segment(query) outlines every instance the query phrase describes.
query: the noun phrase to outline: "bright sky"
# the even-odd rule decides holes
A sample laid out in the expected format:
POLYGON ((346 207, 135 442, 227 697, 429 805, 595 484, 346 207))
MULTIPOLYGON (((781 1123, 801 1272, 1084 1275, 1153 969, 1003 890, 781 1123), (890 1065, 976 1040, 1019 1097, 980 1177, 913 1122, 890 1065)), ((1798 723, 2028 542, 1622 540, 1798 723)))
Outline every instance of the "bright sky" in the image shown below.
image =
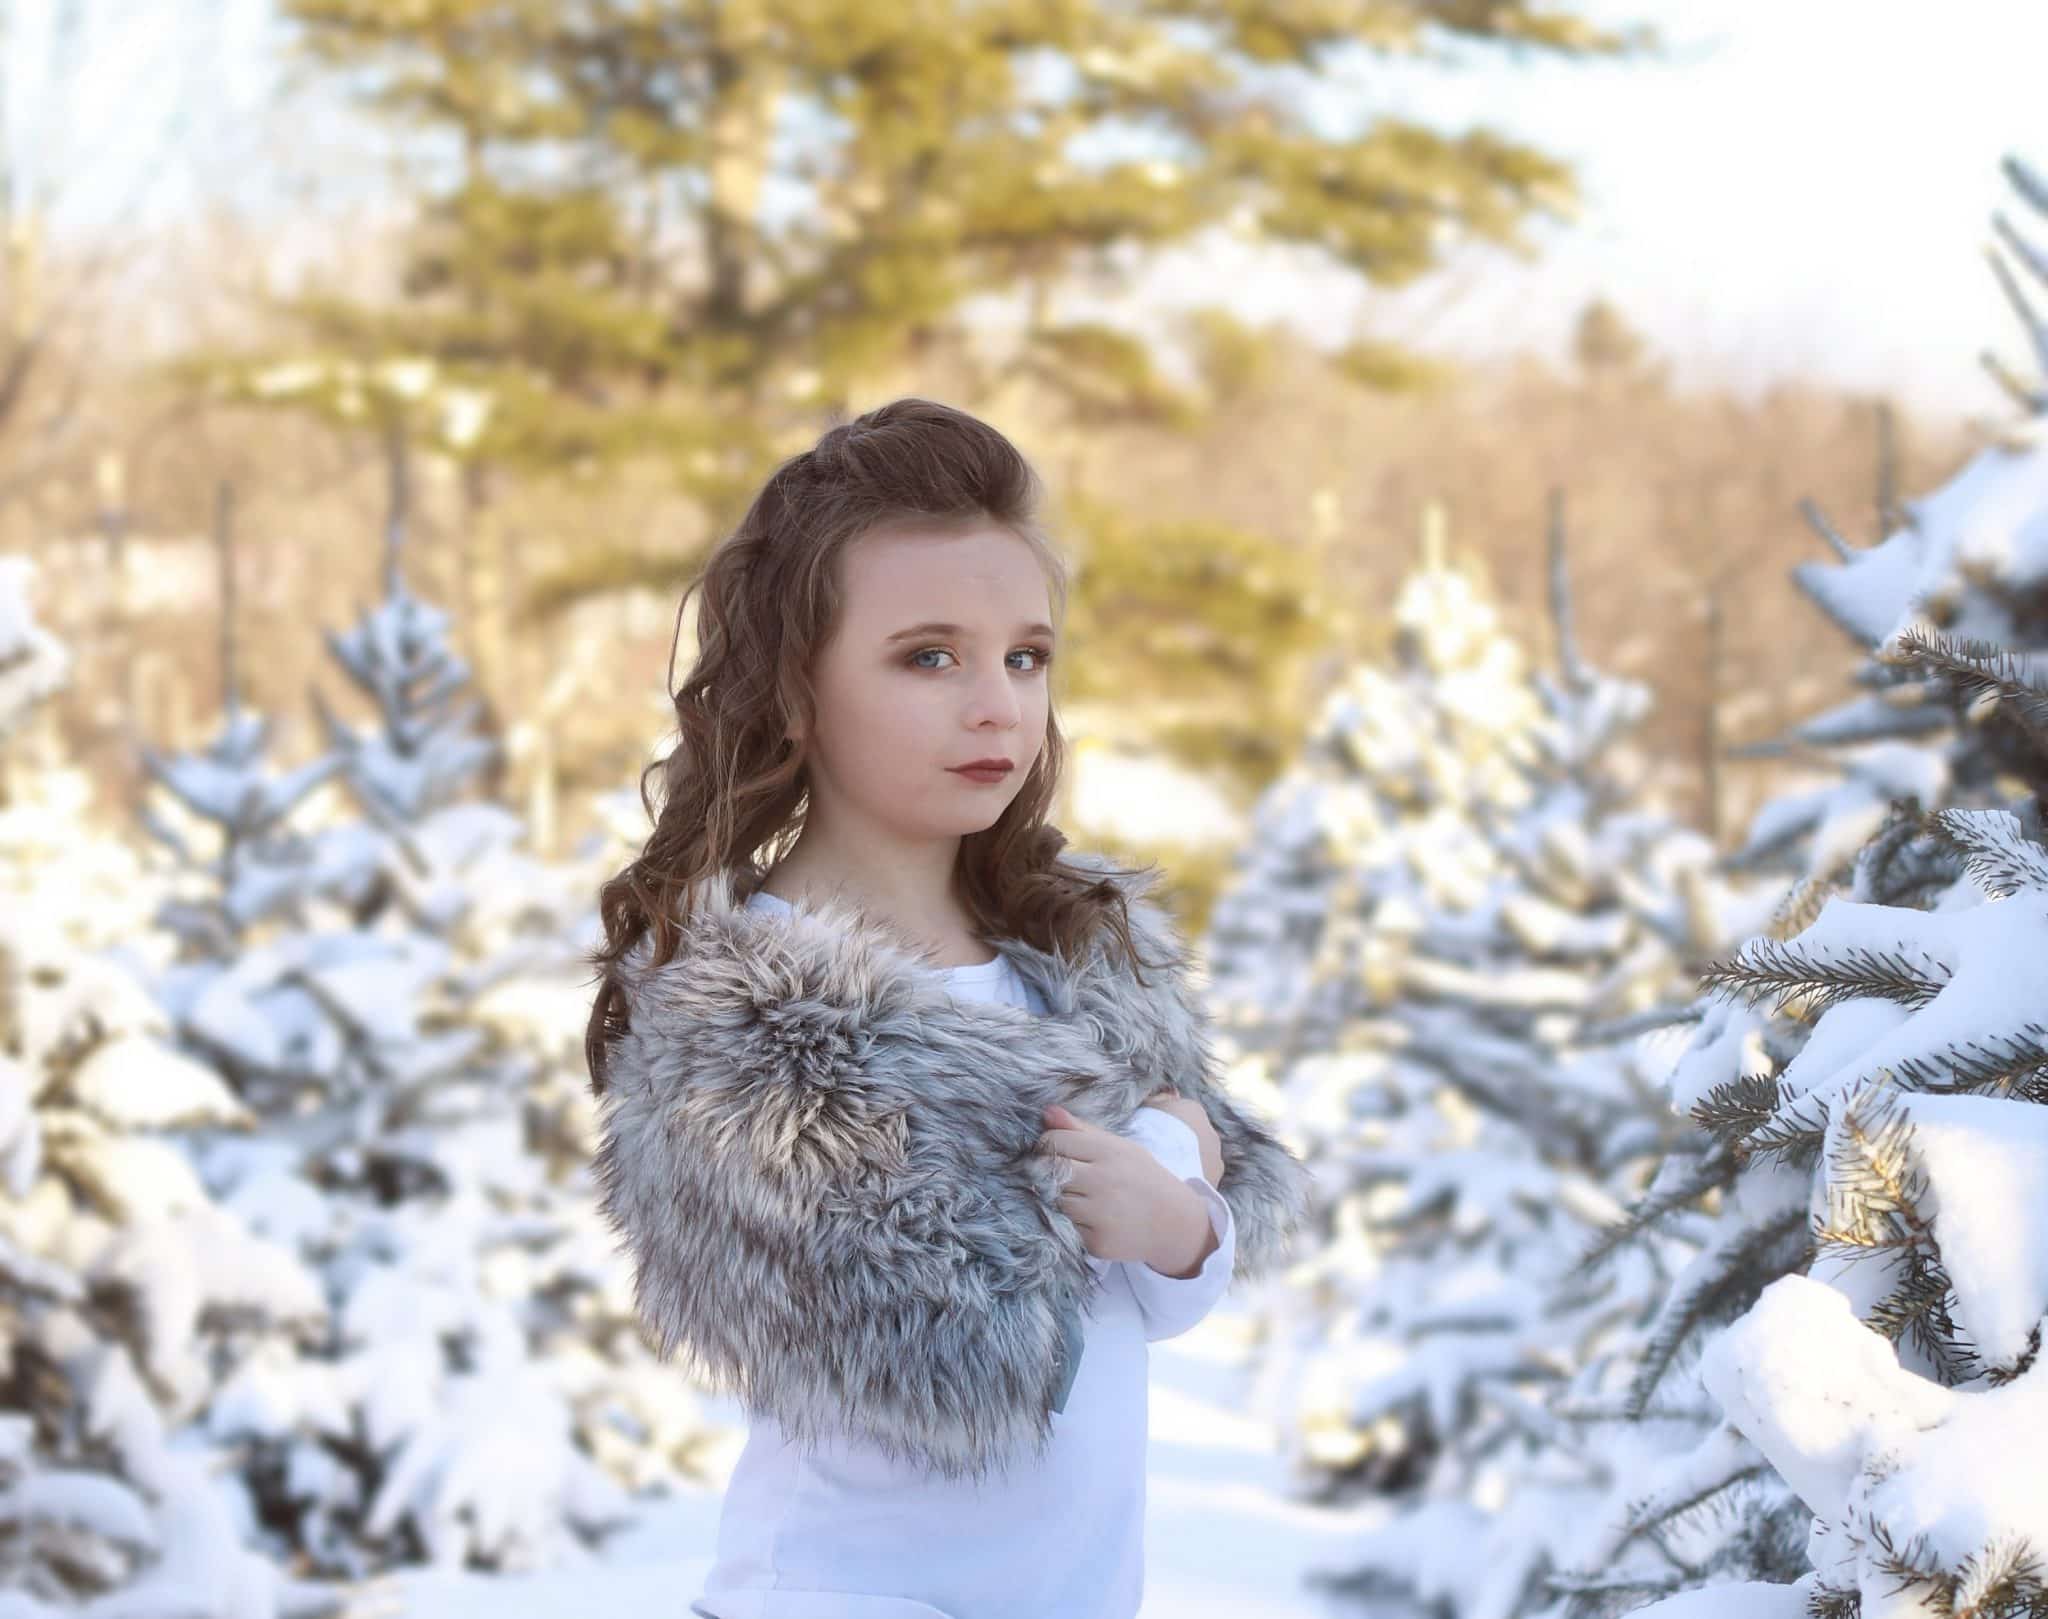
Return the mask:
MULTIPOLYGON (((1394 295, 1371 288, 1363 299, 1337 278, 1269 282, 1253 298, 1270 313, 1307 309, 1315 326, 1340 331, 1364 302, 1370 331, 1473 353, 1526 346, 1559 353, 1584 298, 1603 291, 1690 377, 1719 376, 1750 387, 1782 375, 1819 374, 1852 386, 1891 389, 1932 409, 2002 413, 2001 395, 1977 358, 1987 346, 2026 376, 2037 367, 1983 256, 1997 209, 2048 252, 2048 220, 2017 201, 1998 164, 2014 152, 2048 179, 2048 122, 2041 85, 2048 63, 2048 5, 2013 0, 1651 0, 1633 5, 1591 0, 1574 8, 1600 22, 1648 21, 1666 34, 1665 59, 1599 64, 1546 61, 1455 70, 1363 61, 1352 92, 1320 96, 1315 113, 1331 125, 1388 110, 1452 131, 1484 122, 1553 152, 1578 168, 1585 212, 1574 225, 1531 230, 1544 253, 1532 266, 1492 249, 1472 249, 1449 275, 1394 295)), ((1213 264, 1176 268, 1161 289, 1239 276, 1213 264)))
MULTIPOLYGON (((1997 166, 2012 151, 2048 175, 2048 123, 2039 82, 2048 65, 2048 6, 2011 0, 1719 0, 1580 0, 1576 8, 1602 22, 1648 21, 1667 33, 1666 58, 1625 64, 1509 63, 1489 51, 1458 67, 1359 60, 1310 105, 1330 129, 1393 110, 1450 130, 1486 122, 1577 164, 1586 198, 1584 216, 1570 227, 1535 226, 1543 257, 1530 266, 1489 248, 1463 253, 1450 272, 1400 294, 1236 262, 1224 251, 1170 263, 1133 292, 1139 310, 1228 288, 1245 313, 1283 315, 1336 340, 1361 317, 1370 331, 1460 353, 1530 346, 1556 353, 1582 300, 1603 291, 1690 377, 1720 376, 1751 386, 1781 375, 1815 374, 1858 387, 1893 389, 1927 409, 1998 411, 1998 396, 1976 357, 1988 345, 2026 373, 2034 363, 1983 259, 1993 211, 2001 208, 2048 249, 2048 222, 2016 203, 1997 166)), ((294 182, 357 192, 376 184, 377 145, 300 96, 280 111, 271 106, 276 32, 269 0, 84 0, 91 30, 77 46, 88 70, 70 95, 50 94, 53 4, 14 7, 6 138, 34 176, 90 175, 89 196, 118 197, 159 217, 195 214, 215 200, 278 200, 294 182), (191 94, 166 62, 194 62, 191 94)))

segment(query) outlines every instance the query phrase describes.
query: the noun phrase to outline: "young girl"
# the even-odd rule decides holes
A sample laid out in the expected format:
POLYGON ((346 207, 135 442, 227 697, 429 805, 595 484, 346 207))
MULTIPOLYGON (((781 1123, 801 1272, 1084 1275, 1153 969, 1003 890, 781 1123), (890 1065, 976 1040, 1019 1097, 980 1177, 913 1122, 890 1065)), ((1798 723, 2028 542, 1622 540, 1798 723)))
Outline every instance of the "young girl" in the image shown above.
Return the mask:
POLYGON ((679 727, 652 836, 600 895, 605 938, 587 1048, 603 1129, 596 1167, 606 1215, 631 1247, 642 1323, 704 1383, 742 1396, 751 1426, 723 1505, 714 1566, 690 1613, 708 1619, 1128 1619, 1141 1605, 1148 1342, 1187 1330, 1238 1276, 1272 1265, 1305 1215, 1303 1166, 1220 1089, 1172 925, 1140 892, 1150 877, 1074 851, 1046 820, 1064 748, 1048 690, 1067 578, 1037 519, 1038 479, 1001 433, 956 409, 909 397, 839 426, 776 470, 700 571, 697 662, 673 698, 679 727))

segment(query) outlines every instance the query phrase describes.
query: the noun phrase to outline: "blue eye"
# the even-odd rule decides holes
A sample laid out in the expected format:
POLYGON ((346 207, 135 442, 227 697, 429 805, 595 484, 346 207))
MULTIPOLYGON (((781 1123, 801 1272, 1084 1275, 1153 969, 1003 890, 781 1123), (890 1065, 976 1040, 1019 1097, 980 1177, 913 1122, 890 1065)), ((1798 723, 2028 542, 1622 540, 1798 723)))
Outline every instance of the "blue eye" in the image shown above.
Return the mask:
MULTIPOLYGON (((1037 660, 1033 668, 1019 672, 1030 673, 1042 673, 1054 658, 1051 649, 1036 646, 1015 648, 1012 652, 1029 652, 1037 660)), ((951 656, 950 649, 934 646, 919 649, 911 654, 906 661, 914 668, 935 670, 936 666, 922 664, 915 661, 929 653, 936 652, 951 656)))

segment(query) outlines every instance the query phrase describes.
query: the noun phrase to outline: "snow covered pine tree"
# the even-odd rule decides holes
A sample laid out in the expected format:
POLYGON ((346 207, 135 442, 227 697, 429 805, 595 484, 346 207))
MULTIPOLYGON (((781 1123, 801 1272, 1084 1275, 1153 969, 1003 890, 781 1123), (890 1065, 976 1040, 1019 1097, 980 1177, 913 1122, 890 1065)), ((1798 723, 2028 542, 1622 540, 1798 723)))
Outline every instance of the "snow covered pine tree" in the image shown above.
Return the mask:
MULTIPOLYGON (((2048 974, 2048 855, 2037 800, 2002 809, 1946 809, 1873 840, 1858 857, 1853 884, 1792 940, 1755 939, 1707 982, 1750 999, 1777 997, 1812 1019, 1806 1043, 1779 1071, 1720 1076, 1726 1031, 1682 1063, 1673 1093, 1710 1127, 1738 1170, 1728 1202, 1746 1215, 1681 1285, 1667 1337, 1707 1315, 1702 1306, 1814 1249, 1808 1273, 1781 1275, 1702 1352, 1698 1375, 1727 1418, 1688 1460, 1694 1503, 1769 1464, 1805 1507, 1811 1568, 1792 1583, 1720 1583, 1647 1609, 1659 1619, 1812 1614, 1831 1619, 2043 1619, 2048 1604, 2048 1375, 2039 1354, 2048 1298, 2048 974)), ((1900 650, 1999 697, 2048 764, 2048 693, 1998 673, 1990 655, 1906 637, 1900 650)))
POLYGON ((1588 668, 1573 641, 1560 511, 1552 510, 1551 603, 1560 651, 1558 672, 1532 671, 1472 582, 1432 553, 1397 597, 1397 668, 1356 670, 1333 695, 1308 759, 1270 792, 1261 815, 1294 837, 1252 840, 1262 864, 1217 906, 1212 981, 1225 1038, 1273 1067, 1285 1124, 1322 1180, 1329 1239, 1262 1294, 1270 1325, 1265 1381, 1296 1399, 1280 1416, 1304 1490, 1323 1498, 1376 1488, 1396 1496, 1387 1527, 1362 1537, 1347 1566, 1313 1573, 1310 1583, 1374 1602, 1373 1613, 1507 1619, 1552 1566, 1557 1537, 1611 1479, 1560 1448, 1548 1403, 1634 1339, 1671 1274, 1656 1244, 1641 1244, 1599 1278, 1561 1285, 1581 1250, 1638 1196, 1671 1135, 1657 1047, 1584 1037, 1590 1028, 1653 1006, 1762 912, 1711 880, 1712 844, 1658 814, 1632 809, 1625 736, 1647 710, 1647 689, 1588 668))
MULTIPOLYGON (((2015 1177, 2038 1133, 2044 1068, 2028 973, 2044 958, 2024 923, 2043 868, 2038 814, 2048 770, 2040 648, 2048 614, 2048 552, 2034 538, 2048 519, 2047 388, 2027 390, 2000 376, 2033 414, 1932 496, 1908 504, 1906 526, 1862 552, 1832 536, 1842 565, 1800 570, 1800 584, 1871 653, 1863 697, 1799 728, 1798 740, 1839 751, 1843 782, 1767 805, 1735 862, 1788 862, 1801 878, 1772 930, 1708 976, 1693 1042, 1673 1073, 1672 1100, 1700 1126, 1666 1161, 1631 1225, 1693 1235, 1698 1254, 1670 1294, 1608 1440, 1638 1457, 1628 1484, 1581 1542, 1556 1613, 1575 1619, 1632 1612, 1646 1596, 1703 1587, 1646 1609, 1662 1619, 1710 1615, 2039 1616, 2045 1507, 2038 1493, 2041 1407, 2030 1393, 2041 1308, 2037 1194, 2015 1177), (2002 1230, 2004 1270, 1983 1265, 1986 1221, 2002 1230), (1996 1411, 1997 1441, 1973 1430, 1996 1411)), ((2048 187, 2011 159, 2006 172, 2028 205, 2048 212, 2048 187)), ((2048 334, 2002 263, 1999 271, 2041 354, 2048 334)), ((1999 229, 2037 279, 2044 263, 2001 218, 1999 229)))
MULTIPOLYGON (((222 1338, 291 1331, 325 1317, 318 1283, 286 1252, 254 1235, 199 1184, 174 1132, 197 1127, 246 1128, 251 1117, 216 1073, 168 1048, 169 1020, 108 946, 140 929, 145 918, 122 911, 117 893, 148 885, 124 881, 112 900, 84 878, 100 864, 76 815, 40 815, 35 782, 14 778, 12 801, 0 805, 0 1591, 0 1609, 25 1615, 90 1610, 154 1619, 209 1613, 244 1619, 316 1619, 341 1609, 334 1587, 294 1580, 249 1546, 256 1512, 247 1493, 180 1425, 215 1393, 210 1368, 222 1338)), ((26 562, 0 557, 0 744, 66 678, 67 654, 28 614, 26 562)))

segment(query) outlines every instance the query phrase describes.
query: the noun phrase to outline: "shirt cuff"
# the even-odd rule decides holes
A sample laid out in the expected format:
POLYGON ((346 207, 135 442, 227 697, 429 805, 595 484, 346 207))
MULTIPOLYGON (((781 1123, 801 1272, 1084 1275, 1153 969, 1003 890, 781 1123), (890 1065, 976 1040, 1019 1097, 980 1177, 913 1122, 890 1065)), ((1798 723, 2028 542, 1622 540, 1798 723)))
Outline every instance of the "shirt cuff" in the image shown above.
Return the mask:
POLYGON ((1147 1342, 1178 1335, 1202 1320, 1227 1289, 1234 1264, 1235 1228, 1230 1206, 1213 1185, 1200 1176, 1182 1177, 1202 1200, 1217 1242, 1197 1272, 1185 1278, 1167 1275, 1138 1260, 1120 1262, 1143 1319, 1147 1342))

